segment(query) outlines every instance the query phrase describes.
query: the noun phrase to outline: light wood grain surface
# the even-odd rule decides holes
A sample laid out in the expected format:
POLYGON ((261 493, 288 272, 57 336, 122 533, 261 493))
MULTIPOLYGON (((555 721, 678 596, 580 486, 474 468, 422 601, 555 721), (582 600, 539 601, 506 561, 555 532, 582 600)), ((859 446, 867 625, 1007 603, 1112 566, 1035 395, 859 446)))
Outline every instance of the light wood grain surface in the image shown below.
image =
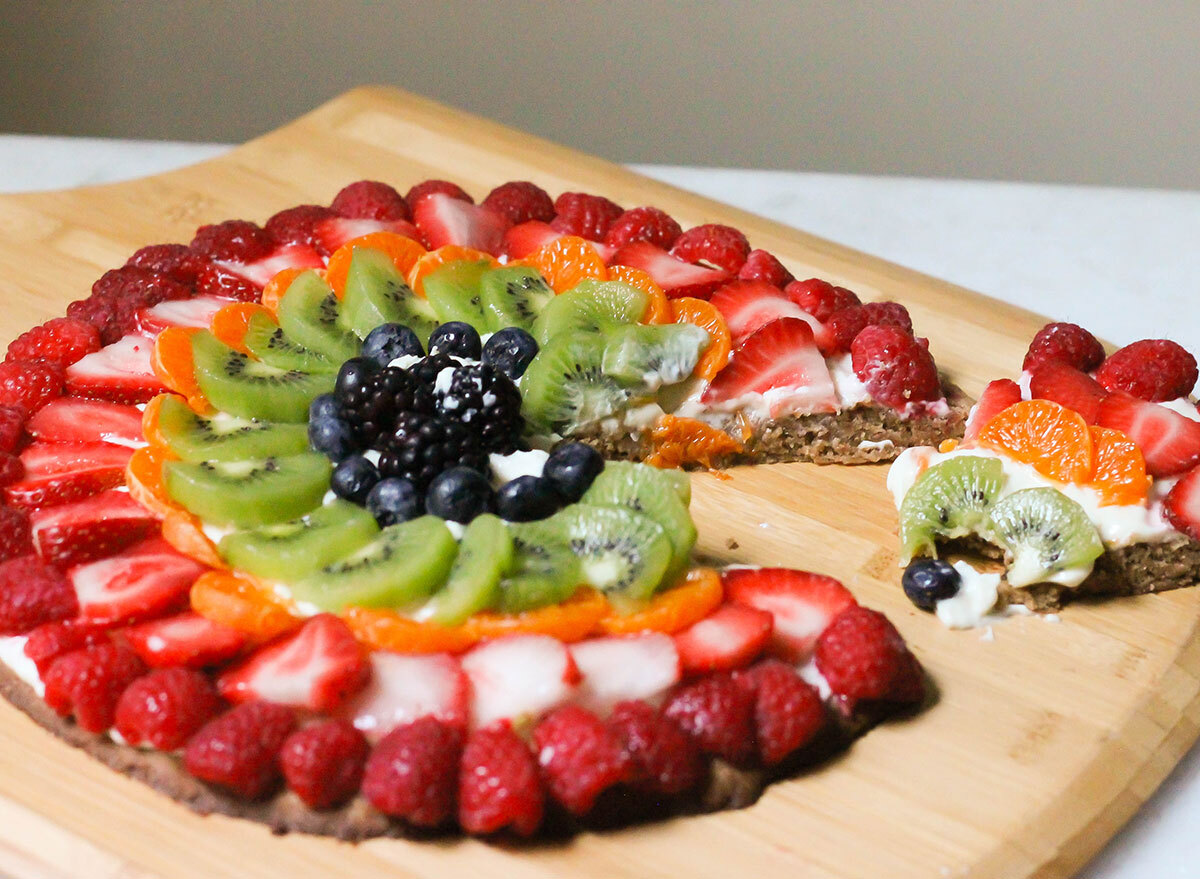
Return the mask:
MULTIPOLYGON (((703 552, 732 560, 809 568, 841 577, 864 603, 888 612, 928 668, 939 690, 938 704, 914 719, 882 726, 828 766, 771 788, 755 807, 529 848, 500 847, 472 840, 430 843, 384 840, 353 846, 305 836, 274 837, 260 826, 221 817, 202 818, 61 744, 5 704, 0 710, 0 874, 33 879, 85 876, 118 879, 245 877, 371 877, 728 876, 920 879, 948 877, 1069 877, 1145 800, 1198 735, 1200 647, 1195 630, 1200 594, 1195 590, 1068 608, 1059 622, 1015 617, 987 633, 950 631, 908 604, 898 586, 893 509, 884 487, 885 467, 836 468, 797 464, 735 469, 729 481, 697 474, 693 506, 703 552)), ((454 178, 478 198, 505 179, 532 179, 553 193, 568 189, 601 192, 626 205, 657 204, 688 225, 719 220, 743 228, 754 245, 774 251, 799 276, 818 275, 851 287, 867 298, 894 298, 907 305, 944 371, 973 394, 992 377, 1012 374, 1041 318, 951 285, 638 176, 608 163, 400 92, 365 88, 345 95, 292 124, 210 162, 152 178, 110 186, 0 197, 0 335, 7 339, 85 295, 93 279, 144 243, 188 239, 198 224, 233 217, 263 220, 278 208, 303 201, 327 202, 346 181, 367 177, 388 180, 401 189, 430 176, 454 178)))

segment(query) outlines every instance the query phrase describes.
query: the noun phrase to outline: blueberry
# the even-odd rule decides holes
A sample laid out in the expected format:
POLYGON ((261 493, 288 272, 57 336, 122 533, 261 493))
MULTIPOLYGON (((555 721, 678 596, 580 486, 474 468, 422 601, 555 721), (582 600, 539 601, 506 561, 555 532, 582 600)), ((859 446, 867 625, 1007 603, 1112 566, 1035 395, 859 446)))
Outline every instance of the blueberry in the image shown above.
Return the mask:
POLYGON ((544 478, 525 474, 506 483, 496 492, 495 506, 497 514, 504 520, 512 522, 521 522, 545 519, 557 511, 562 504, 562 499, 550 481, 544 478))
POLYGON ((604 461, 600 454, 590 446, 577 442, 570 442, 560 445, 551 452, 545 464, 543 476, 551 482, 561 496, 571 502, 578 501, 604 467, 604 461))
POLYGON ((341 405, 332 393, 320 394, 312 400, 309 409, 309 421, 318 421, 333 418, 340 418, 342 414, 341 405))
POLYGON ((330 482, 330 488, 337 496, 360 505, 364 504, 369 493, 380 480, 380 475, 374 464, 364 456, 355 454, 343 459, 333 470, 330 482))
POLYGON ((952 597, 958 593, 961 583, 961 576, 949 563, 939 559, 917 559, 909 564, 902 577, 902 585, 905 593, 915 606, 924 610, 934 610, 938 601, 952 597))
POLYGON ((356 357, 345 361, 341 366, 337 374, 334 393, 338 400, 344 400, 350 395, 358 391, 373 375, 379 371, 380 367, 375 361, 364 357, 356 357))
POLYGON ((383 527, 416 518, 421 512, 421 497, 411 480, 395 477, 381 480, 367 493, 365 504, 366 508, 383 527))
POLYGON ((482 360, 515 381, 522 376, 539 349, 536 341, 530 333, 518 327, 510 327, 500 330, 491 336, 482 351, 482 360))
POLYGON ((406 355, 423 357, 425 352, 418 336, 411 328, 400 324, 388 323, 375 328, 365 337, 360 356, 370 359, 382 367, 386 367, 393 360, 406 355))
POLYGON ((488 480, 480 471, 464 466, 457 466, 444 471, 433 479, 428 489, 426 499, 426 510, 431 514, 447 520, 463 523, 469 522, 492 506, 493 492, 488 480))
POLYGON ((460 321, 450 321, 439 326, 431 333, 428 347, 431 354, 442 353, 468 359, 480 359, 482 346, 479 334, 470 324, 460 321))
POLYGON ((313 449, 324 454, 333 461, 339 462, 358 450, 353 430, 344 420, 336 417, 326 417, 310 421, 308 425, 308 438, 313 449))

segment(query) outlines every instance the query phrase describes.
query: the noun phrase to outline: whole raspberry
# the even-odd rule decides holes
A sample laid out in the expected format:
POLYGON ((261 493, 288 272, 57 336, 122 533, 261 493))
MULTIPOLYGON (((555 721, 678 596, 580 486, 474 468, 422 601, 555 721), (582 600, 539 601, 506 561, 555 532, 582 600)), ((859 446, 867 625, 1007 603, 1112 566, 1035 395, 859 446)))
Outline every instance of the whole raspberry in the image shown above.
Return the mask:
POLYGON ((15 451, 22 440, 24 435, 24 427, 27 415, 23 407, 11 406, 0 406, 0 452, 10 453, 15 451))
POLYGON ((330 207, 334 213, 344 217, 385 221, 402 220, 411 220, 410 206, 396 189, 381 181, 361 180, 343 187, 333 199, 330 207))
POLYGON ((25 633, 39 625, 74 616, 78 611, 78 603, 72 583, 58 570, 46 564, 35 555, 27 554, 10 559, 0 564, 0 635, 16 635, 25 633))
POLYGON ((672 218, 660 209, 652 207, 637 207, 625 211, 612 224, 605 235, 604 242, 613 247, 619 247, 638 241, 647 241, 663 249, 670 249, 683 232, 680 225, 672 218))
POLYGON ((43 361, 10 361, 0 364, 0 406, 20 407, 28 415, 34 413, 51 400, 61 396, 64 378, 63 369, 58 365, 43 361))
POLYGON ((851 346, 852 365, 856 375, 865 385, 875 401, 901 411, 911 402, 936 400, 942 398, 942 388, 934 361, 928 350, 901 328, 892 326, 868 326, 856 336, 851 346))
POLYGON ((610 200, 601 196, 575 192, 567 192, 559 195, 554 203, 555 217, 550 223, 553 229, 561 233, 579 236, 592 241, 603 241, 609 229, 617 218, 623 214, 623 208, 610 200))
POLYGON ((402 818, 417 826, 434 827, 443 823, 454 814, 459 761, 462 750, 462 734, 458 728, 431 717, 425 717, 394 729, 377 744, 367 761, 362 786, 363 796, 384 814, 402 818))
POLYGON ((220 786, 246 799, 255 799, 269 792, 277 784, 280 774, 279 751, 295 725, 295 718, 291 709, 285 706, 261 701, 251 701, 239 705, 205 724, 187 743, 184 754, 184 765, 194 777, 220 786))
POLYGON ((211 296, 245 302, 258 302, 262 291, 251 282, 212 263, 205 265, 200 273, 197 284, 197 294, 205 296, 211 296))
POLYGON ((1190 396, 1198 377, 1197 361, 1189 352, 1173 341, 1159 339, 1136 341, 1116 351, 1106 359, 1096 372, 1095 379, 1109 391, 1124 391, 1140 399, 1157 402, 1190 396))
POLYGON ((482 201, 482 206, 488 208, 509 219, 513 225, 533 220, 549 223, 555 216, 554 204, 547 192, 530 181, 511 181, 494 188, 482 201))
POLYGON ((89 322, 99 330, 101 343, 107 346, 135 328, 137 310, 165 301, 189 298, 193 292, 192 287, 157 272, 137 266, 127 265, 107 272, 92 285, 92 293, 85 305, 74 303, 68 307, 67 315, 89 322))
POLYGON ((279 759, 287 785, 312 809, 324 809, 339 805, 352 797, 358 790, 362 780, 369 749, 366 739, 352 724, 344 720, 325 720, 292 733, 284 742, 279 759))
POLYGON ((803 281, 793 281, 784 288, 785 295, 798 306, 819 321, 826 322, 836 311, 861 304, 858 295, 843 287, 837 287, 821 279, 811 278, 803 281))
POLYGON ((891 326, 899 328, 911 335, 913 330, 912 320, 907 310, 902 304, 891 301, 865 303, 862 307, 866 314, 868 326, 891 326))
POLYGON ((5 453, 0 453, 0 486, 9 485, 20 480, 24 475, 25 469, 21 459, 16 455, 5 453))
POLYGON ((750 251, 749 243, 744 234, 732 227, 719 224, 706 224, 691 228, 679 236, 671 248, 671 254, 689 263, 704 263, 735 274, 742 268, 750 251))
POLYGON ((833 692, 853 703, 862 700, 918 701, 923 695, 918 666, 900 634, 883 614, 855 605, 844 610, 827 626, 818 639, 814 654, 816 667, 825 678, 833 692))
POLYGON ((4 505, 0 510, 0 562, 34 552, 31 537, 30 524, 26 513, 18 508, 4 505))
POLYGON ((789 272, 775 256, 765 250, 755 249, 750 252, 738 273, 738 279, 743 280, 755 280, 764 281, 782 289, 789 283, 794 280, 794 276, 789 272))
POLYGON ((39 675, 44 678, 53 661, 64 654, 109 641, 108 630, 102 625, 69 619, 61 621, 46 623, 35 628, 29 633, 24 648, 24 653, 37 667, 39 675))
POLYGON ((129 684, 116 704, 115 723, 117 732, 132 745, 149 745, 157 749, 167 751, 182 747, 193 734, 220 710, 220 700, 209 678, 199 671, 181 668, 169 668, 152 671, 129 684))
POLYGON ((826 722, 825 707, 816 689, 803 680, 789 664, 770 658, 736 675, 738 682, 749 689, 755 696, 755 732, 759 756, 764 765, 776 765, 813 739, 826 722))
POLYGON ((616 704, 608 719, 608 724, 615 732, 633 761, 637 771, 631 785, 649 792, 670 795, 682 793, 696 787, 704 776, 706 763, 696 743, 673 722, 661 716, 656 709, 644 702, 631 700, 616 704))
POLYGON ((1079 326, 1071 323, 1059 322, 1046 324, 1033 338, 1023 361, 1023 371, 1031 371, 1040 364, 1051 361, 1061 361, 1083 372, 1092 372, 1105 360, 1105 353, 1102 345, 1091 333, 1079 326))
POLYGON ((531 836, 540 825, 544 806, 544 796, 536 762, 528 747, 516 734, 507 720, 501 720, 474 732, 467 739, 461 757, 458 784, 458 816, 460 825, 467 833, 487 835, 509 827, 522 836, 531 836))
POLYGON ((53 661, 44 676, 46 702, 60 717, 74 715, 77 725, 86 730, 97 733, 104 732, 112 726, 119 698, 129 684, 145 672, 145 668, 135 653, 126 646, 115 643, 102 643, 61 655, 53 661))
POLYGON ((200 270, 206 261, 203 257, 191 250, 187 245, 175 243, 166 243, 146 246, 138 250, 127 260, 126 265, 140 267, 169 277, 189 287, 194 287, 200 270))
POLYGON ((722 673, 710 675, 679 687, 668 700, 663 710, 664 716, 671 720, 694 739, 703 751, 739 764, 746 763, 754 752, 753 716, 754 702, 753 696, 729 675, 722 673))
POLYGON ((267 255, 273 248, 271 237, 255 223, 244 220, 228 220, 220 223, 201 226, 197 231, 189 246, 191 250, 211 260, 224 260, 245 263, 253 262, 267 255))
POLYGON ((824 352, 827 356, 831 354, 849 351, 854 340, 858 335, 868 324, 868 314, 861 305, 852 305, 837 310, 830 315, 826 322, 826 327, 831 338, 830 350, 824 352))
POLYGON ((96 351, 101 347, 99 333, 91 324, 74 318, 65 317, 53 319, 27 331, 9 344, 5 361, 22 361, 45 360, 65 367, 77 361, 87 354, 96 351))
POLYGON ((441 193, 469 203, 474 203, 473 198, 458 185, 445 180, 431 179, 417 184, 410 188, 404 198, 411 213, 416 207, 417 203, 427 195, 435 193, 441 193))
POLYGON ((533 741, 541 771, 552 796, 573 814, 582 815, 590 811, 599 795, 605 791, 630 779, 633 775, 634 765, 617 735, 592 713, 578 706, 568 705, 553 711, 540 721, 533 731, 533 741))
POLYGON ((317 227, 320 222, 336 215, 330 208, 318 205, 303 204, 283 210, 270 217, 264 225, 264 231, 279 245, 299 244, 319 248, 320 241, 317 232, 317 227))

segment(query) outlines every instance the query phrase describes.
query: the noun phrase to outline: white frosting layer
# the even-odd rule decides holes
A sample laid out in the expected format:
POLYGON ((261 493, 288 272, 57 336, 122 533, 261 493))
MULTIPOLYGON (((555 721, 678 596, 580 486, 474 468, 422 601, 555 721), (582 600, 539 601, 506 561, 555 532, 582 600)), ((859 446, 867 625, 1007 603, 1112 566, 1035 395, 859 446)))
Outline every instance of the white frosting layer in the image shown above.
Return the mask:
POLYGON ((977 571, 970 565, 962 561, 956 561, 952 566, 960 575, 961 583, 958 593, 952 597, 937 602, 935 611, 938 618, 949 628, 968 628, 980 625, 985 617, 995 606, 1002 575, 998 573, 984 573, 977 571))
POLYGON ((44 686, 38 673, 36 665, 24 652, 25 645, 28 639, 26 636, 0 637, 0 660, 23 681, 32 687, 40 698, 44 696, 44 686))

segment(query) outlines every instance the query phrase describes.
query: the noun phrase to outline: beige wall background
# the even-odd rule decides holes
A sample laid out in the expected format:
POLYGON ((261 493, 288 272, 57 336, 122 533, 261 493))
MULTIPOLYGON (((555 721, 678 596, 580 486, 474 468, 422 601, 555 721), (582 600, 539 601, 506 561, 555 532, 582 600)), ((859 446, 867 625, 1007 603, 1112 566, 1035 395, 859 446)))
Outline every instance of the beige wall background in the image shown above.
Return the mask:
POLYGON ((365 0, 274 2, 150 0, 0 0, 0 130, 213 141, 246 140, 357 84, 387 82, 616 160, 874 173, 1200 188, 1200 2, 1193 0, 1064 2, 915 0, 907 2, 626 2, 369 2, 365 0))

